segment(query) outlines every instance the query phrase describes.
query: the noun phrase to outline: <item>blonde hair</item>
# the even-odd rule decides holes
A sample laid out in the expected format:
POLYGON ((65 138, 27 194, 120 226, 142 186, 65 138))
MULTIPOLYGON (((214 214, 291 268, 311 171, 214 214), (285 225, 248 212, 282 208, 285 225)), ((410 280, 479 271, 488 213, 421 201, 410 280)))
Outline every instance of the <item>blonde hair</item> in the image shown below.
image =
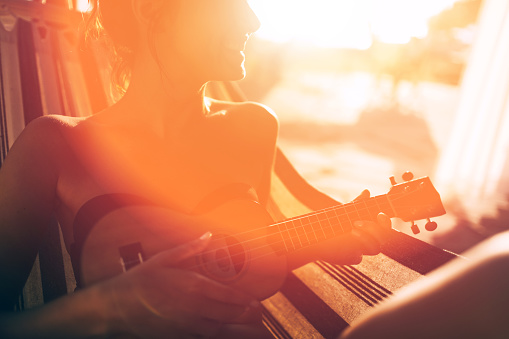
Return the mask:
MULTIPOLYGON (((112 64, 111 81, 118 92, 122 95, 125 93, 128 87, 135 55, 138 48, 138 34, 136 20, 129 1, 124 0, 89 0, 92 10, 85 25, 85 40, 90 38, 105 40, 112 52, 112 64)), ((153 15, 150 19, 147 37, 151 53, 159 64, 159 62, 156 51, 154 38, 157 27, 159 27, 161 18, 161 11, 153 11, 153 15)), ((170 2, 174 5, 175 1, 163 0, 163 2, 170 2)))

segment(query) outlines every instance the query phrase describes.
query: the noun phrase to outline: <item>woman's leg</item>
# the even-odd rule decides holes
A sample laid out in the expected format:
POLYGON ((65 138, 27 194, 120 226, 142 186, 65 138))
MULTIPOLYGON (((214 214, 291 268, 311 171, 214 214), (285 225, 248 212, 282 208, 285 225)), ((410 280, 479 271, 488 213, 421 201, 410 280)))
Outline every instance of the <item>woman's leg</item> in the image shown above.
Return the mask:
POLYGON ((394 296, 379 305, 352 324, 340 337, 345 339, 360 338, 399 338, 509 338, 509 232, 504 232, 487 240, 465 253, 466 259, 456 259, 397 292, 394 296))

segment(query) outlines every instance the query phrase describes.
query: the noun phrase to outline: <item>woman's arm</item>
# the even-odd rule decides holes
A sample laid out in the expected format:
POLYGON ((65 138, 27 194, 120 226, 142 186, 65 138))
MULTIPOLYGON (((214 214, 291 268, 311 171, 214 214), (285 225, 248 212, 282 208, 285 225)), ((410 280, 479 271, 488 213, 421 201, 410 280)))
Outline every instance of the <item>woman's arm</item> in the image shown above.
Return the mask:
POLYGON ((90 338, 103 336, 111 331, 114 322, 113 315, 108 309, 107 304, 100 286, 96 286, 65 297, 61 298, 51 303, 38 308, 22 312, 0 314, 0 337, 8 339, 9 338, 90 338))
MULTIPOLYGON (((0 311, 11 311, 20 294, 30 272, 41 242, 45 234, 56 203, 56 190, 58 178, 58 152, 59 126, 54 118, 40 118, 29 124, 15 142, 0 170, 0 271, 2 278, 0 282, 0 311)), ((81 329, 84 336, 94 333, 104 332, 105 315, 98 302, 99 292, 95 289, 91 289, 85 293, 78 293, 72 298, 65 298, 54 303, 38 309, 21 313, 5 313, 0 316, 0 337, 7 338, 14 337, 33 337, 37 335, 49 337, 55 334, 55 329, 48 332, 44 330, 59 327, 59 323, 66 323, 70 326, 81 329), (74 305, 81 305, 78 310, 74 305)))
POLYGON ((33 310, 10 314, 27 278, 57 201, 56 190, 58 183, 59 169, 65 159, 59 159, 59 148, 64 139, 60 136, 61 122, 54 118, 45 117, 35 121, 28 126, 13 146, 0 172, 0 282, 0 301, 2 314, 0 314, 0 338, 86 338, 121 333, 128 333, 143 337, 178 335, 182 337, 193 334, 214 335, 224 323, 233 320, 257 303, 250 297, 196 273, 172 268, 180 261, 203 250, 208 242, 208 237, 163 252, 126 273, 56 300, 33 310))
POLYGON ((100 337, 119 334, 145 338, 174 337, 191 338, 197 335, 211 336, 216 334, 226 322, 234 321, 250 309, 259 307, 258 303, 248 296, 229 287, 208 279, 194 272, 171 268, 180 262, 204 250, 208 244, 211 235, 207 234, 196 240, 161 253, 123 274, 64 297, 34 310, 13 314, 4 314, 0 316, 0 338, 81 338, 100 337))
POLYGON ((46 231, 55 206, 58 175, 56 160, 56 153, 58 149, 56 124, 50 119, 37 119, 26 127, 11 149, 0 170, 0 271, 2 276, 0 290, 0 310, 12 309, 33 265, 40 243, 46 231))

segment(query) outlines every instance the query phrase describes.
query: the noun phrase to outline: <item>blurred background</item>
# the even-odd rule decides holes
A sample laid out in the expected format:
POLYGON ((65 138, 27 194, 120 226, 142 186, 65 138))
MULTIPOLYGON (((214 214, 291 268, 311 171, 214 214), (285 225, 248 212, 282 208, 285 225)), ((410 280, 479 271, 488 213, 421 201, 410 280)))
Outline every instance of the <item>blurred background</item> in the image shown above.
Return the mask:
MULTIPOLYGON (((281 119, 280 146, 303 176, 318 188, 343 202, 352 200, 366 187, 375 195, 386 193, 390 187, 389 177, 394 175, 399 183, 405 170, 413 172, 415 177, 429 176, 441 194, 448 214, 434 219, 439 229, 431 233, 424 230, 424 222, 418 222, 422 232, 415 237, 456 252, 461 252, 488 236, 508 228, 506 195, 508 188, 504 186, 507 152, 507 134, 504 129, 508 108, 507 66, 509 41, 504 41, 509 33, 506 21, 508 2, 499 0, 302 0, 249 0, 263 25, 249 42, 246 54, 247 77, 240 84, 250 100, 258 101, 271 107, 281 119)), ((396 221, 395 227, 411 235, 410 224, 396 221)))
MULTIPOLYGON (((374 195, 385 194, 391 187, 389 177, 394 176, 399 183, 405 170, 413 172, 415 177, 430 176, 441 195, 448 214, 434 219, 438 224, 438 229, 432 233, 424 230, 425 221, 418 222, 422 232, 414 236, 454 252, 462 252, 485 238, 509 228, 509 161, 509 0, 248 0, 262 23, 261 29, 251 37, 246 50, 247 77, 239 83, 249 100, 261 102, 272 108, 279 117, 281 125, 279 145, 301 174, 316 187, 342 202, 351 201, 366 187, 374 195)), ((88 0, 32 0, 47 5, 56 5, 83 12, 88 8, 88 0)), ((410 224, 395 220, 394 227, 411 235, 410 224)))

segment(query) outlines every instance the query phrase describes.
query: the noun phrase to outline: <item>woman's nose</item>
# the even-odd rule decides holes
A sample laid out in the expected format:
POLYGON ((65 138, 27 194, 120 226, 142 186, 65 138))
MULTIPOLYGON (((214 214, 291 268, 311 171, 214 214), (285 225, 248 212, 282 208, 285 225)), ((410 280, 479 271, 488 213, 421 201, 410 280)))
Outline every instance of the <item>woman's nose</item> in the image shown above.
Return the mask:
POLYGON ((250 34, 255 32, 260 28, 261 24, 257 16, 249 4, 248 1, 243 1, 242 14, 237 17, 241 20, 239 20, 239 24, 241 24, 246 31, 250 34))

